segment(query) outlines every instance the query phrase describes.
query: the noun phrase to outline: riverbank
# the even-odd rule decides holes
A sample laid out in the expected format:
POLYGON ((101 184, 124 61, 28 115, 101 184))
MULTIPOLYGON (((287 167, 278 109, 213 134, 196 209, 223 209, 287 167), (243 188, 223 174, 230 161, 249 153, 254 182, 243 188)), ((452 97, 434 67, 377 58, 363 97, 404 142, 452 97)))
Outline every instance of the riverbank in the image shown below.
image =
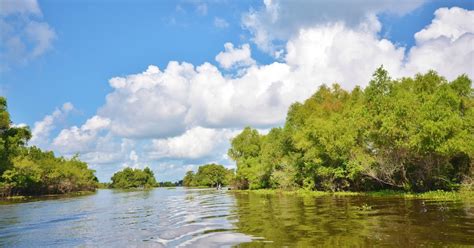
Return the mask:
POLYGON ((96 191, 78 191, 76 192, 72 192, 61 194, 55 194, 35 195, 21 195, 9 196, 1 198, 0 197, 0 202, 3 201, 7 202, 22 201, 38 199, 53 199, 57 198, 70 197, 83 196, 90 195, 96 193, 96 191))
POLYGON ((302 189, 296 190, 263 189, 262 189, 256 190, 231 190, 237 192, 247 193, 262 194, 270 194, 274 195, 278 194, 285 195, 312 196, 312 197, 327 196, 360 196, 383 197, 398 197, 410 199, 418 198, 421 199, 428 199, 444 201, 457 201, 461 200, 466 201, 470 201, 474 202, 474 190, 464 189, 457 191, 445 191, 439 190, 420 193, 399 191, 387 190, 368 192, 353 192, 347 191, 337 192, 315 191, 306 190, 302 189))

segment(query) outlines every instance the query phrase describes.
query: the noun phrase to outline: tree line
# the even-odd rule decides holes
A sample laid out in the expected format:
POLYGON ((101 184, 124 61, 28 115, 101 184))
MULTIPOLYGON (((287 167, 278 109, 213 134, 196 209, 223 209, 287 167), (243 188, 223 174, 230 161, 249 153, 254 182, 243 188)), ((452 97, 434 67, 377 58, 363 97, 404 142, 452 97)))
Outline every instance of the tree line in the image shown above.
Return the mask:
POLYGON ((339 191, 347 190, 366 191, 370 190, 391 189, 410 191, 423 191, 439 189, 448 190, 459 188, 462 183, 473 185, 474 161, 474 106, 472 81, 464 74, 450 82, 434 71, 400 79, 392 79, 381 66, 375 72, 368 86, 364 90, 357 86, 351 91, 346 91, 336 84, 331 87, 323 85, 308 99, 302 103, 294 103, 289 109, 284 127, 272 128, 268 134, 262 135, 255 129, 247 127, 231 141, 231 147, 228 152, 229 157, 236 161, 237 169, 233 182, 235 187, 245 189, 275 188, 290 189, 304 188, 310 190, 339 191))
POLYGON ((208 164, 200 166, 195 174, 193 171, 188 171, 183 179, 183 186, 190 187, 212 187, 223 186, 231 184, 234 180, 234 170, 230 169, 226 169, 223 165, 213 164, 208 164))
POLYGON ((171 187, 182 186, 183 183, 182 180, 175 182, 167 181, 161 182, 157 182, 153 172, 148 166, 143 169, 133 169, 127 167, 122 170, 115 173, 111 178, 111 183, 107 184, 104 184, 104 188, 129 189, 135 189, 140 188, 149 189, 155 187, 171 187))
POLYGON ((5 197, 19 195, 29 195, 60 194, 81 191, 92 191, 96 189, 98 185, 98 181, 94 174, 96 172, 88 168, 87 164, 81 161, 75 156, 70 159, 62 157, 56 157, 52 151, 43 151, 36 147, 28 147, 27 142, 31 137, 31 133, 28 127, 20 127, 12 125, 7 107, 7 102, 4 97, 0 97, 0 197, 5 197))

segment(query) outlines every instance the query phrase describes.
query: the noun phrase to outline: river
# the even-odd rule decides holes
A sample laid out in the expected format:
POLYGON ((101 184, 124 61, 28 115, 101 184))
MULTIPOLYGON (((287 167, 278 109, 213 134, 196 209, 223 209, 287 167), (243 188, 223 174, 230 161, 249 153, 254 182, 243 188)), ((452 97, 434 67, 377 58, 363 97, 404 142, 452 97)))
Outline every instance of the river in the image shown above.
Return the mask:
POLYGON ((298 247, 385 246, 393 247, 474 246, 474 203, 454 201, 448 202, 390 197, 344 196, 305 197, 286 195, 267 195, 244 192, 219 191, 211 189, 158 188, 147 191, 123 191, 102 189, 91 195, 49 199, 41 198, 25 202, 1 202, 0 207, 0 247, 186 247, 271 247, 294 246, 298 247))

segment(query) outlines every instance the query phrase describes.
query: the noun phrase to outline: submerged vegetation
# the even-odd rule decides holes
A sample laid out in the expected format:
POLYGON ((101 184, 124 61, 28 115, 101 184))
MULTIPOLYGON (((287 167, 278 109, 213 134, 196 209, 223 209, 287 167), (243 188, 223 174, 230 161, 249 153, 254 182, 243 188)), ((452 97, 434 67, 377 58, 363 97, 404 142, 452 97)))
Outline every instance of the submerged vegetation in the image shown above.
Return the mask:
POLYGON ((347 197, 355 196, 364 197, 392 197, 410 199, 421 199, 445 201, 461 201, 474 203, 474 193, 468 189, 462 189, 458 191, 449 191, 437 190, 417 193, 392 190, 383 190, 363 192, 341 191, 332 192, 330 191, 319 191, 300 189, 295 190, 273 189, 256 189, 252 190, 234 190, 236 193, 264 195, 290 195, 304 197, 319 197, 324 196, 347 197))
POLYGON ((19 127, 11 125, 10 116, 7 110, 7 103, 5 98, 0 97, 0 197, 8 197, 22 195, 30 195, 61 194, 82 191, 91 191, 97 189, 98 183, 93 170, 89 169, 86 163, 79 160, 77 156, 68 159, 61 157, 56 157, 53 152, 45 152, 36 147, 27 147, 26 144, 31 137, 31 133, 28 127, 19 127))
POLYGON ((318 191, 365 191, 388 190, 419 192, 434 190, 456 190, 463 184, 472 186, 474 169, 474 103, 472 82, 465 74, 450 82, 433 71, 417 75, 413 78, 391 79, 386 71, 381 66, 374 74, 368 86, 364 90, 358 87, 349 92, 336 84, 331 87, 321 86, 318 91, 303 103, 295 103, 290 107, 284 127, 274 128, 266 135, 260 135, 256 129, 248 127, 232 140, 228 154, 237 164, 237 171, 234 181, 236 187, 242 189, 274 189, 318 191))
POLYGON ((151 188, 157 186, 157 183, 153 172, 147 166, 144 170, 138 169, 126 168, 121 171, 117 172, 113 175, 111 179, 112 183, 110 185, 111 188, 127 189, 136 188, 151 188))

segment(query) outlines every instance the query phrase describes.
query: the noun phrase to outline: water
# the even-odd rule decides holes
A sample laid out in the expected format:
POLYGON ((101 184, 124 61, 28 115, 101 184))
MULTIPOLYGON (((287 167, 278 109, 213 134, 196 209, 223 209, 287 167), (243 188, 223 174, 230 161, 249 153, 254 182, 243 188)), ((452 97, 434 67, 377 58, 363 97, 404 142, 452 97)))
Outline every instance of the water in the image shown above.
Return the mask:
POLYGON ((352 196, 338 197, 329 196, 319 197, 304 197, 281 195, 263 195, 252 193, 176 188, 178 189, 160 189, 130 192, 110 190, 100 190, 93 195, 69 198, 48 199, 19 203, 4 203, 0 205, 0 247, 69 247, 73 246, 88 247, 227 247, 231 246, 254 247, 275 247, 290 246, 305 247, 324 246, 328 247, 349 246, 390 246, 394 247, 445 246, 474 246, 474 202, 442 202, 413 199, 352 196))

